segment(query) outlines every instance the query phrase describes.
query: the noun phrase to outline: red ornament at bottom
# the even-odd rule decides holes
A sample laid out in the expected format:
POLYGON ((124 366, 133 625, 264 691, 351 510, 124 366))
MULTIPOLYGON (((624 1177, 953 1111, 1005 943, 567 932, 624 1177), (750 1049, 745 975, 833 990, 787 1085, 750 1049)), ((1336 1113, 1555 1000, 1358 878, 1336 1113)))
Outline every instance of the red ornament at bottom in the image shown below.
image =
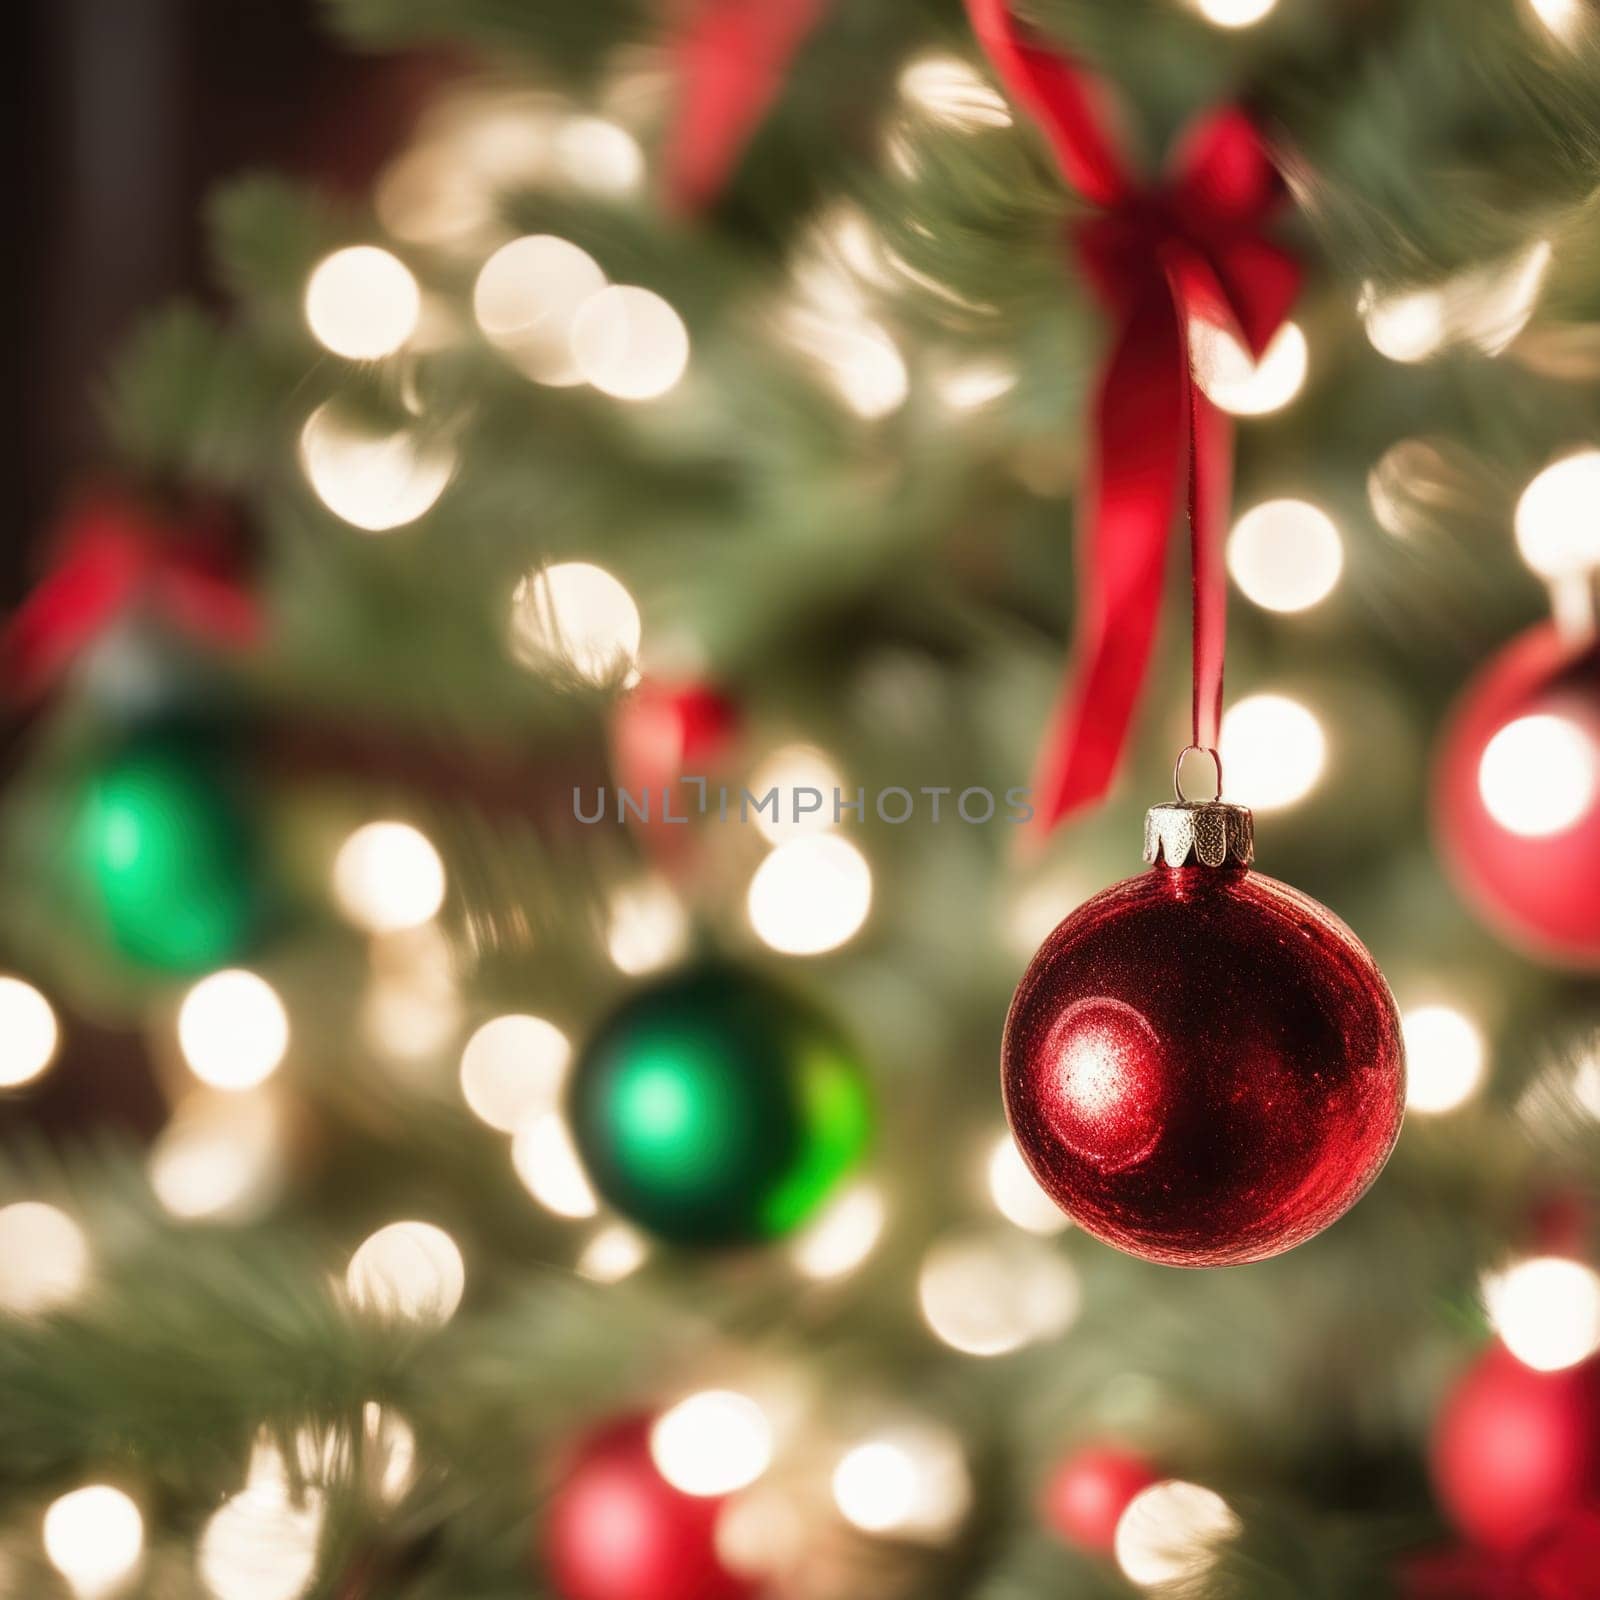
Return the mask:
POLYGON ((1078 1449, 1061 1461, 1048 1478, 1041 1499, 1041 1511, 1047 1526, 1069 1544, 1095 1554, 1108 1555, 1114 1551, 1116 1526, 1133 1497, 1159 1480, 1161 1476, 1146 1458, 1128 1449, 1112 1445, 1091 1445, 1078 1449))
POLYGON ((1432 1477, 1440 1503, 1463 1535, 1488 1551, 1511 1554, 1526 1551, 1532 1542, 1581 1509, 1600 1509, 1600 1357, 1561 1371, 1541 1372, 1528 1368, 1496 1343, 1471 1367, 1448 1398, 1437 1419, 1431 1450, 1432 1477))
POLYGON ((540 1540, 543 1565, 556 1592, 566 1600, 753 1600, 759 1586, 726 1568, 717 1551, 716 1531, 725 1498, 689 1496, 668 1483, 659 1472, 650 1452, 651 1417, 633 1416, 607 1423, 575 1444, 562 1477, 549 1502, 540 1540))
POLYGON ((1012 1131, 1037 1180, 1075 1222, 1102 1241, 1145 1259, 1183 1267, 1221 1266, 1262 1260, 1302 1243, 1344 1214, 1377 1176, 1398 1138, 1406 1091, 1399 1017, 1381 973, 1355 935, 1326 908, 1287 885, 1249 870, 1253 824, 1242 806, 1184 803, 1151 811, 1145 847, 1153 868, 1092 898, 1056 928, 1025 973, 1011 1006, 1003 1043, 1003 1091, 1012 1131))
POLYGON ((1440 748, 1433 795, 1434 821, 1442 855, 1463 895, 1491 927, 1509 942, 1547 961, 1578 968, 1600 968, 1600 643, 1572 644, 1547 622, 1518 636, 1475 678, 1452 713, 1440 748))

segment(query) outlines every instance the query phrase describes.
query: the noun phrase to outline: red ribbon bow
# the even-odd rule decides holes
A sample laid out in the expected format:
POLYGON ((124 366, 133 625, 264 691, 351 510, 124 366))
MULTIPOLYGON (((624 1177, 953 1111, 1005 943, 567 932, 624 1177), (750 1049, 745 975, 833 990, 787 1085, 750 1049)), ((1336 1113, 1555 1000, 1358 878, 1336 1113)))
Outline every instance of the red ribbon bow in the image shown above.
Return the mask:
POLYGON ((1201 322, 1232 336, 1259 359, 1293 302, 1301 277, 1297 261, 1262 232, 1285 191, 1257 130, 1241 109, 1226 105, 1200 117, 1177 143, 1164 174, 1147 183, 1138 177, 1111 132, 1117 108, 1109 87, 1041 40, 1013 15, 1008 0, 966 0, 975 33, 1006 89, 1038 121, 1066 181, 1098 210, 1073 228, 1072 240, 1084 271, 1117 325, 1096 395, 1074 668, 1039 761, 1034 786, 1037 825, 1045 830, 1104 795, 1115 776, 1148 665, 1160 608, 1167 536, 1186 472, 1194 586, 1193 745, 1214 750, 1220 721, 1226 601, 1221 546, 1232 476, 1232 426, 1195 385, 1190 370, 1191 326, 1201 322))
POLYGON ((714 203, 726 186, 745 147, 779 93, 790 62, 826 11, 831 0, 689 0, 691 11, 675 46, 678 105, 663 159, 668 200, 678 211, 694 215, 714 203))
POLYGON ((26 700, 40 695, 105 629, 136 605, 143 605, 186 634, 226 648, 246 648, 260 637, 262 621, 258 603, 243 581, 238 540, 230 523, 221 513, 191 518, 180 528, 120 498, 101 496, 86 501, 63 525, 58 561, 12 616, 2 635, 8 686, 13 694, 26 700))

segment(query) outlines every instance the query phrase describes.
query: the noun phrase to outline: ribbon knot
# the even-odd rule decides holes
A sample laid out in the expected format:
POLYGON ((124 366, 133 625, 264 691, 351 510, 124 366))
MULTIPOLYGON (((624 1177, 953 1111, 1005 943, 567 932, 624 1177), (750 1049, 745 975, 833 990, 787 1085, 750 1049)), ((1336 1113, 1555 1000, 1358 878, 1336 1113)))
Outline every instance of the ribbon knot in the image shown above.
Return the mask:
POLYGON ((1203 115, 1179 138, 1161 177, 1142 181, 1114 136, 1120 109, 1109 87, 1019 22, 1007 0, 966 0, 974 31, 1006 89, 1038 122, 1064 179, 1095 209, 1070 229, 1070 244, 1088 281, 1116 323, 1095 399, 1092 460, 1084 491, 1080 603, 1072 674, 1039 760, 1034 783, 1037 827, 1046 830, 1104 795, 1116 774, 1145 676, 1160 610, 1166 541, 1186 481, 1194 581, 1192 744, 1214 749, 1219 732, 1225 626, 1225 581, 1219 544, 1232 482, 1232 428, 1191 379, 1191 335, 1197 323, 1219 330, 1259 359, 1291 306, 1300 281, 1299 264, 1265 232, 1285 190, 1260 134, 1242 108, 1228 104, 1203 115))

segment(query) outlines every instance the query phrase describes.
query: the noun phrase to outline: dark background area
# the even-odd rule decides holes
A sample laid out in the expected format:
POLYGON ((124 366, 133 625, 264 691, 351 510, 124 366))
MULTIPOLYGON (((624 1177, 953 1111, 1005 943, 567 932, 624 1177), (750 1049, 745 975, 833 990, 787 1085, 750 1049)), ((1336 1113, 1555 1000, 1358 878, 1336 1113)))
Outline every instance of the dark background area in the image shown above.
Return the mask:
MULTIPOLYGON (((341 49, 320 23, 318 0, 12 0, 3 66, 5 134, 13 182, 11 244, 4 256, 6 411, 0 431, 9 513, 0 552, 0 615, 9 613, 45 562, 54 511, 76 486, 108 469, 95 396, 99 376, 141 312, 177 294, 215 299, 205 252, 205 197, 219 181, 241 171, 270 165, 358 197, 404 132, 422 89, 441 75, 437 61, 357 56, 341 49)), ((138 1036, 108 1032, 66 1009, 54 995, 63 1022, 62 1059, 27 1104, 29 1134, 113 1123, 153 1132, 166 1115, 138 1036)), ((0 1106, 0 1131, 21 1132, 24 1119, 0 1106)))
POLYGON ((340 190, 359 192, 403 132, 420 86, 437 71, 424 61, 357 56, 341 49, 321 25, 319 0, 12 0, 4 61, 6 140, 14 182, 12 244, 5 257, 7 400, 3 469, 12 511, 0 563, 0 591, 9 610, 35 570, 52 510, 72 485, 104 462, 94 395, 97 377, 141 310, 180 292, 210 297, 204 247, 204 199, 219 179, 261 165, 285 169, 340 190))

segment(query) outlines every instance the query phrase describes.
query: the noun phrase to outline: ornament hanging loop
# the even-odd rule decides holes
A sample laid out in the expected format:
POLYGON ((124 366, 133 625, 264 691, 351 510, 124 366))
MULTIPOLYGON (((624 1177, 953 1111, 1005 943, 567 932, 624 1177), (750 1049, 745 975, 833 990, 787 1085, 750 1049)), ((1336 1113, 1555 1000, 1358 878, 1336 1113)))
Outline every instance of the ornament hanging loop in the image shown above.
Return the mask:
POLYGON ((1215 777, 1214 793, 1209 800, 1220 802, 1223 794, 1223 768, 1219 751, 1214 747, 1195 744, 1188 744, 1180 751, 1176 759, 1173 771, 1173 785, 1176 800, 1181 804, 1194 803, 1185 792, 1183 782, 1183 769, 1185 760, 1191 753, 1208 756, 1213 766, 1215 777))

